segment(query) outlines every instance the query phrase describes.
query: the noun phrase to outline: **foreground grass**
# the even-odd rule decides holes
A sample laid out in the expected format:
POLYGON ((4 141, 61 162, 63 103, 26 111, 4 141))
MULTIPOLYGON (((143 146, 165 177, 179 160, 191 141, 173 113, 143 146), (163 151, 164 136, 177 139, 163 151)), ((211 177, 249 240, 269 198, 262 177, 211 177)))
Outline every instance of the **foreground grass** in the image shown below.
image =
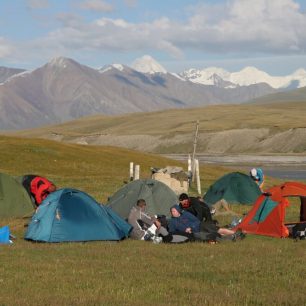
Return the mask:
POLYGON ((128 240, 119 243, 101 242, 53 244, 40 244, 17 240, 14 245, 1 247, 0 288, 1 304, 7 305, 146 305, 303 305, 305 301, 304 263, 305 257, 305 244, 301 242, 295 243, 290 240, 282 240, 260 237, 248 237, 244 241, 235 243, 227 242, 217 245, 210 245, 198 243, 179 245, 160 245, 128 240))
MULTIPOLYGON (((22 240, 28 219, 0 220, 0 225, 9 224, 12 232, 18 237, 12 246, 0 245, 0 305, 172 305, 304 305, 306 285, 304 281, 305 241, 295 243, 288 239, 276 239, 249 235, 245 240, 235 243, 229 241, 214 245, 195 243, 176 245, 155 245, 150 243, 128 240, 120 242, 100 242, 49 244, 33 243, 22 240)), ((149 176, 149 166, 163 167, 171 163, 167 159, 122 149, 66 145, 47 141, 0 137, 0 147, 2 154, 0 162, 0 171, 18 176, 28 173, 36 173, 50 177, 61 187, 67 186, 80 189, 92 195, 99 201, 103 202, 120 187, 127 178, 129 161, 133 161, 141 165, 142 177, 149 176)), ((205 166, 201 168, 203 190, 206 190, 213 181, 228 171, 222 168, 205 166)), ((219 219, 224 223, 229 219, 219 219)), ((241 213, 247 208, 242 208, 241 213)))

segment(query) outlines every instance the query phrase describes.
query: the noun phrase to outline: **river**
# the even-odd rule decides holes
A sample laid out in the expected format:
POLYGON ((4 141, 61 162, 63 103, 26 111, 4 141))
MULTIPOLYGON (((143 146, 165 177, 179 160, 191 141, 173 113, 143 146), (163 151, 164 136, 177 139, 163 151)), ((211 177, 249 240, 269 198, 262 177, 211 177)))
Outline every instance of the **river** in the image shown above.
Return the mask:
MULTIPOLYGON (((266 175, 288 181, 306 180, 306 156, 280 155, 275 156, 271 155, 258 156, 252 155, 215 155, 197 154, 196 157, 199 161, 200 165, 211 164, 220 165, 246 173, 253 167, 261 167, 266 175)), ((166 154, 163 156, 176 160, 187 162, 188 156, 187 154, 166 154)))

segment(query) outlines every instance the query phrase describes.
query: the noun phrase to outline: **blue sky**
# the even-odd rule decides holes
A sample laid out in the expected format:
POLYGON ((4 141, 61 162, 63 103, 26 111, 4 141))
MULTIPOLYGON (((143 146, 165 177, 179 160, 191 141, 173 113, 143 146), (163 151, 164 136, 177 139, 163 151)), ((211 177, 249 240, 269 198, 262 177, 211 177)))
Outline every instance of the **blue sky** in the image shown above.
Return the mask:
POLYGON ((152 56, 170 72, 179 72, 191 68, 201 69, 212 66, 220 67, 231 71, 237 71, 247 66, 254 66, 273 75, 287 75, 299 68, 306 68, 306 0, 204 0, 200 1, 190 0, 65 0, 1 0, 0 5, 0 66, 34 69, 45 64, 54 57, 61 56, 72 58, 82 64, 95 68, 99 68, 107 64, 118 63, 129 65, 137 58, 147 54, 152 56))

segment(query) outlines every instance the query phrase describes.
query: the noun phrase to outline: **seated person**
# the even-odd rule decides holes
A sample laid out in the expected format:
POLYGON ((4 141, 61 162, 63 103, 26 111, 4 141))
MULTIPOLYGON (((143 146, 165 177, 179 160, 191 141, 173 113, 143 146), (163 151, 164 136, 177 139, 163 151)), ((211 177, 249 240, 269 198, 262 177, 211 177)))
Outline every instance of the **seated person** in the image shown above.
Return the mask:
POLYGON ((186 193, 182 193, 179 197, 179 206, 185 211, 187 211, 191 213, 199 219, 199 221, 213 221, 210 209, 208 205, 202 200, 199 198, 193 197, 189 197, 186 193))
POLYGON ((194 215, 187 211, 182 210, 179 205, 175 205, 170 208, 171 214, 171 218, 169 224, 169 233, 183 233, 192 234, 196 239, 209 241, 212 240, 216 241, 218 237, 219 238, 226 236, 229 236, 234 242, 238 238, 243 238, 245 235, 239 232, 235 233, 233 230, 227 229, 218 229, 208 228, 205 226, 205 222, 200 222, 194 215))
POLYGON ((36 209, 48 195, 53 192, 56 191, 56 187, 54 183, 43 177, 36 175, 25 175, 22 180, 22 184, 30 196, 31 199, 35 207, 36 209))
POLYGON ((169 233, 165 227, 163 227, 158 219, 149 215, 145 211, 146 205, 146 201, 143 199, 139 199, 136 204, 131 210, 128 217, 128 223, 133 226, 133 228, 130 235, 132 239, 151 241, 158 243, 163 242, 161 241, 175 243, 184 242, 188 240, 188 238, 182 236, 169 234, 169 233))

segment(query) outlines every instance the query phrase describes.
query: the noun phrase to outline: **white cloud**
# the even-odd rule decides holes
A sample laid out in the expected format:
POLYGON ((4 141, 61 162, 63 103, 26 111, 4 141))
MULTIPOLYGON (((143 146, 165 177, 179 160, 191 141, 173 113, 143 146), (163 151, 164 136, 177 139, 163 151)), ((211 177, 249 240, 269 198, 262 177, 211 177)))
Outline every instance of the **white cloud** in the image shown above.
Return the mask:
POLYGON ((6 58, 10 56, 13 50, 13 47, 2 37, 0 37, 0 58, 6 58))
POLYGON ((197 12, 190 18, 188 26, 182 29, 183 41, 177 41, 178 45, 191 43, 193 47, 204 50, 210 50, 224 52, 269 52, 283 53, 300 52, 304 52, 306 45, 306 15, 299 11, 299 5, 292 0, 233 0, 222 6, 203 6, 197 7, 197 12))
MULTIPOLYGON (((57 29, 51 32, 45 37, 29 43, 27 48, 38 48, 40 53, 55 54, 73 54, 84 51, 97 52, 109 51, 114 52, 139 51, 146 53, 156 51, 162 51, 176 58, 182 58, 185 50, 196 50, 204 53, 244 54, 248 56, 252 54, 305 54, 306 46, 306 14, 302 13, 297 4, 292 0, 230 0, 220 5, 200 5, 193 8, 193 13, 187 21, 174 21, 166 17, 162 17, 151 22, 134 23, 123 19, 102 18, 89 23, 77 16, 64 14, 59 19, 61 26, 57 29)), ((85 1, 83 5, 93 3, 93 1, 85 1)))
POLYGON ((80 6, 81 8, 94 11, 105 12, 112 12, 114 9, 113 5, 110 4, 105 1, 101 0, 87 0, 80 4, 80 6))
POLYGON ((49 1, 47 0, 27 0, 27 6, 32 9, 40 9, 49 7, 49 1))

